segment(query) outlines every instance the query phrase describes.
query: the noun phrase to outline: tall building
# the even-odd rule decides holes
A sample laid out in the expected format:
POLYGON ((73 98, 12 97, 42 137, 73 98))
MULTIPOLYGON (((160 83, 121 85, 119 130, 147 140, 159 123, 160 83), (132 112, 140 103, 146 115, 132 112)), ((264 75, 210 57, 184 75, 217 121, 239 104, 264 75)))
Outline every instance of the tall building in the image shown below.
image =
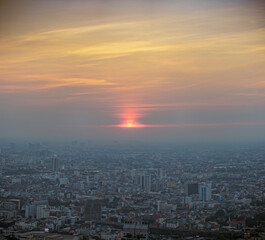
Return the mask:
POLYGON ((185 183, 184 186, 184 191, 186 196, 189 196, 194 194, 198 194, 199 192, 199 187, 198 183, 185 183))
POLYGON ((30 217, 35 218, 39 218, 48 217, 48 213, 47 209, 48 201, 46 200, 42 200, 38 201, 35 201, 26 205, 25 210, 25 217, 28 218, 30 217), (46 214, 44 214, 44 212, 40 209, 44 209, 42 208, 46 208, 46 214), (38 212, 38 217, 37 214, 37 208, 38 206, 42 206, 43 207, 39 207, 38 212))
POLYGON ((36 216, 36 205, 27 205, 25 208, 25 218, 29 218, 30 217, 35 218, 36 216))
POLYGON ((38 205, 36 211, 36 218, 39 219, 44 218, 48 218, 49 216, 49 211, 50 213, 49 207, 48 209, 46 205, 38 205))
POLYGON ((157 201, 157 211, 160 212, 161 210, 161 201, 159 201, 161 200, 157 201))
POLYGON ((150 175, 140 174, 136 176, 136 184, 140 186, 142 190, 149 192, 151 191, 151 177, 150 175))
POLYGON ((85 217, 89 220, 101 220, 101 213, 102 215, 101 208, 101 199, 96 198, 92 198, 87 200, 85 205, 84 212, 85 217))
POLYGON ((59 159, 56 157, 54 157, 52 161, 52 170, 56 172, 59 170, 59 159))
POLYGON ((199 195, 200 201, 205 202, 209 201, 210 199, 211 201, 211 187, 206 185, 200 185, 199 188, 199 195))
POLYGON ((166 170, 161 168, 160 167, 157 171, 157 175, 159 178, 160 179, 166 178, 167 174, 166 175, 166 170))

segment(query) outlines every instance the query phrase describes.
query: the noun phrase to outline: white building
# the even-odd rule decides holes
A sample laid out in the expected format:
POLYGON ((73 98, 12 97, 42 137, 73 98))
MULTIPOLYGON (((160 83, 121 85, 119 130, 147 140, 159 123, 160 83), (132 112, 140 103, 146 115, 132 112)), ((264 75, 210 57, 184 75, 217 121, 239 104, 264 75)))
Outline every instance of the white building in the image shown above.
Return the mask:
POLYGON ((28 218, 30 217, 35 218, 36 216, 36 208, 37 210, 36 205, 27 205, 25 208, 25 217, 28 218))
POLYGON ((38 205, 37 207, 36 218, 39 219, 44 218, 48 218, 50 214, 48 213, 50 213, 50 209, 46 207, 48 206, 45 205, 38 205))

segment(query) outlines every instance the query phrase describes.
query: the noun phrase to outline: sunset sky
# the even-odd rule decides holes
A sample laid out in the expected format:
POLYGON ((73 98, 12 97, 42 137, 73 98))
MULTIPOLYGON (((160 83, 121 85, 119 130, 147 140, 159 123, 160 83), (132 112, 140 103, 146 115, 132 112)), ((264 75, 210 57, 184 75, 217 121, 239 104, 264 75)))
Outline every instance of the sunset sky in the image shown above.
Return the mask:
POLYGON ((259 0, 74 0, 0 0, 0 138, 51 139, 61 139, 152 140, 174 141, 191 140, 198 141, 217 140, 265 140, 265 1, 259 0))

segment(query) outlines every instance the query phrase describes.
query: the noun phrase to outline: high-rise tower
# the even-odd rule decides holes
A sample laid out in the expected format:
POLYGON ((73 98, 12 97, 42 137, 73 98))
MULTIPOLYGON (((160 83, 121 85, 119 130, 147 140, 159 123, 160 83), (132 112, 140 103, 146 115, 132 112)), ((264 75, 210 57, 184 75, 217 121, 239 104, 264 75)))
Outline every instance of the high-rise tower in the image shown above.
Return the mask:
POLYGON ((59 159, 56 157, 54 157, 52 161, 52 170, 56 172, 59 170, 59 159))

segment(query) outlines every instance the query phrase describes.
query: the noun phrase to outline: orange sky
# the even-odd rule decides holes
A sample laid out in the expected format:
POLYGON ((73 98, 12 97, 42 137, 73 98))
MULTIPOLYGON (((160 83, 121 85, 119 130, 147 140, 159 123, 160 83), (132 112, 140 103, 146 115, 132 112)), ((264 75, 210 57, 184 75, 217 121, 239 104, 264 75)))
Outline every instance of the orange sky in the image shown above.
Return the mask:
MULTIPOLYGON (((70 135, 78 138, 81 133, 84 138, 92 125, 92 136, 105 135, 103 126, 115 126, 131 121, 135 124, 161 126, 176 126, 180 124, 188 124, 210 128, 217 125, 229 127, 241 122, 253 127, 257 123, 252 135, 264 128, 260 123, 265 121, 265 23, 264 19, 265 5, 263 1, 237 0, 233 1, 199 0, 176 1, 172 0, 141 0, 75 1, 8 0, 0 2, 0 99, 1 120, 0 127, 5 136, 16 136, 25 135, 38 137, 42 135, 53 136, 54 130, 59 131, 57 136, 62 137, 70 135)), ((118 136, 109 132, 109 137, 114 136, 119 138, 123 133, 118 136)), ((248 134, 253 130, 248 128, 248 134)))

